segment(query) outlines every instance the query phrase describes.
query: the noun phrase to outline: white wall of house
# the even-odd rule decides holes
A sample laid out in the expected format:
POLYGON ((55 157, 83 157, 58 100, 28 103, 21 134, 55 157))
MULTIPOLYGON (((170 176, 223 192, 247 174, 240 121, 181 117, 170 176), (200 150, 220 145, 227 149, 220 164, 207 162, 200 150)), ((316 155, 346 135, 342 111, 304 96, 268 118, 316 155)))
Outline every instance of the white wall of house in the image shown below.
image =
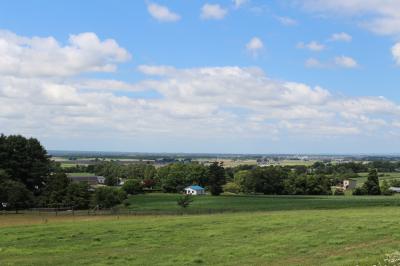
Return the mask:
POLYGON ((194 195, 200 195, 205 194, 204 190, 195 190, 191 188, 186 188, 185 190, 185 194, 194 195))

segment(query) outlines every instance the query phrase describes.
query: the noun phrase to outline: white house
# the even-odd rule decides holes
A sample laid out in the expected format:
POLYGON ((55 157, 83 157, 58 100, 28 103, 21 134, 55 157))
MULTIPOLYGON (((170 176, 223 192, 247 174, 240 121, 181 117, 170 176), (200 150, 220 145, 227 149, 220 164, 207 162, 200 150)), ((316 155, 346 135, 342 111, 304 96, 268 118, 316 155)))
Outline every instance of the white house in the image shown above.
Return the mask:
POLYGON ((184 189, 184 193, 190 195, 204 195, 205 193, 205 189, 202 187, 197 185, 194 185, 187 187, 184 189))

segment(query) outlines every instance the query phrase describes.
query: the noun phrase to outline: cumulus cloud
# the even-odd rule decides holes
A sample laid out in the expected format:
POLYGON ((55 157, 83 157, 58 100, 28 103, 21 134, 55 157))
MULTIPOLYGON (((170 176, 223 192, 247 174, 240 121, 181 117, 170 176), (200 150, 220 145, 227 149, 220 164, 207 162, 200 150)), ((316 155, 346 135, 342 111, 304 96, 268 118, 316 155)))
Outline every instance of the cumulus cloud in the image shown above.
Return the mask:
POLYGON ((248 0, 232 0, 234 4, 234 7, 237 9, 241 7, 250 1, 248 0))
POLYGON ((323 51, 325 49, 325 45, 319 43, 315 41, 312 41, 308 43, 301 42, 297 44, 297 48, 302 49, 307 49, 311 51, 318 52, 323 51))
POLYGON ((306 60, 305 65, 306 67, 313 68, 322 68, 326 66, 317 59, 313 58, 310 58, 306 60))
POLYGON ((294 18, 287 17, 277 16, 276 18, 282 25, 287 26, 294 26, 298 24, 297 20, 293 19, 294 18))
POLYGON ((337 66, 347 68, 354 68, 358 67, 358 64, 356 60, 350 57, 346 56, 337 56, 339 57, 335 57, 334 61, 337 66))
POLYGON ((396 44, 392 47, 392 54, 394 59, 398 66, 399 64, 400 66, 400 42, 396 44))
MULTIPOLYGON (((177 138, 191 136, 195 138, 209 138, 217 136, 224 138, 264 137, 269 135, 272 139, 283 134, 291 136, 303 135, 305 138, 350 135, 384 134, 384 132, 399 132, 398 124, 400 113, 400 106, 384 97, 349 97, 338 95, 324 88, 296 82, 271 79, 261 68, 229 66, 213 67, 177 68, 170 66, 146 65, 139 66, 138 70, 145 77, 134 83, 128 83, 120 80, 86 79, 81 74, 90 71, 97 71, 110 61, 114 64, 127 60, 127 52, 113 42, 91 37, 77 48, 71 44, 64 46, 53 38, 45 38, 35 37, 35 42, 41 43, 50 39, 53 49, 42 61, 46 66, 43 71, 25 67, 33 65, 38 57, 32 56, 25 57, 20 63, 23 71, 0 71, 0 123, 3 132, 17 133, 39 136, 53 136, 69 138, 82 138, 86 136, 93 138, 104 136, 115 139, 150 136, 152 138, 162 137, 177 138), (61 58, 65 59, 64 50, 75 50, 77 63, 71 67, 62 66, 61 58), (100 58, 87 63, 88 58, 93 55, 85 51, 97 44, 97 51, 102 51, 100 58), (149 92, 156 92, 159 96, 154 98, 142 96, 149 92), (56 70, 49 70, 53 61, 56 70), (113 48, 113 52, 109 52, 109 42, 113 48)), ((0 58, 4 64, 4 58, 13 61, 12 55, 22 59, 21 54, 32 54, 33 39, 9 33, 10 38, 2 38, 2 44, 7 43, 17 47, 18 53, 11 53, 6 49, 0 49, 0 58)))
POLYGON ((257 37, 253 37, 246 45, 246 50, 254 56, 258 56, 261 51, 263 50, 264 46, 264 45, 261 39, 257 37))
POLYGON ((356 60, 351 57, 345 56, 338 56, 327 62, 322 62, 319 60, 315 58, 310 58, 306 60, 305 65, 306 67, 311 68, 346 68, 350 69, 351 68, 355 68, 359 66, 356 60))
POLYGON ((340 32, 342 33, 336 33, 332 34, 332 35, 329 40, 331 41, 342 42, 351 42, 352 40, 352 36, 344 32, 340 32))
POLYGON ((31 38, 18 36, 12 32, 4 31, 0 31, 0 74, 5 75, 32 76, 69 76, 78 74, 84 72, 112 72, 116 70, 116 63, 123 62, 129 60, 131 56, 126 50, 120 47, 116 41, 109 39, 101 41, 95 33, 84 33, 69 36, 68 45, 62 45, 52 37, 33 37, 31 38))
POLYGON ((180 20, 181 17, 178 14, 171 11, 170 11, 168 7, 164 6, 154 3, 149 3, 147 7, 148 9, 148 11, 152 17, 159 21, 164 22, 174 22, 180 20))
POLYGON ((303 1, 295 0, 300 5, 312 12, 323 13, 326 15, 345 16, 352 16, 356 18, 361 26, 366 28, 375 33, 385 35, 396 35, 400 34, 400 13, 397 11, 400 10, 400 1, 366 0, 301 0, 303 1), (364 14, 368 16, 359 16, 364 14))
POLYGON ((201 9, 201 15, 200 15, 202 19, 209 19, 220 20, 224 18, 227 14, 228 13, 227 9, 226 9, 222 7, 218 4, 209 4, 207 3, 203 5, 201 9))

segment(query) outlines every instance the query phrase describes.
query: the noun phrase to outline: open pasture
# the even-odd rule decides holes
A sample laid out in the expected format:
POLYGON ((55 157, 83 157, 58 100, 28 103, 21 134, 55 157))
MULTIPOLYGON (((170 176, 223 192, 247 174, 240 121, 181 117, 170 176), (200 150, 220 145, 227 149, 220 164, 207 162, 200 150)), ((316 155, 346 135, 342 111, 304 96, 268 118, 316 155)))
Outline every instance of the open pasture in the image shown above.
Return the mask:
MULTIPOLYGON (((213 213, 220 211, 223 212, 250 212, 271 211, 294 210, 309 210, 332 209, 361 208, 396 206, 400 206, 400 196, 396 195, 392 196, 291 196, 239 195, 237 196, 227 195, 216 197, 215 196, 195 196, 192 204, 183 212, 192 213, 208 213, 209 210, 213 213)), ((174 213, 183 211, 176 203, 177 198, 181 196, 177 194, 152 193, 130 196, 128 200, 130 204, 127 208, 133 211, 147 213, 167 213, 169 212, 174 213)))
POLYGON ((396 207, 353 208, 330 210, 297 210, 285 211, 179 216, 113 216, 81 217, 77 219, 53 217, 44 222, 38 224, 36 217, 12 215, 0 219, 11 219, 12 223, 0 227, 0 265, 342 265, 373 265, 383 259, 384 255, 399 250, 400 242, 399 222, 400 216, 400 209, 396 207), (24 220, 24 225, 18 225, 18 220, 24 220), (34 221, 30 226, 26 221, 34 221))

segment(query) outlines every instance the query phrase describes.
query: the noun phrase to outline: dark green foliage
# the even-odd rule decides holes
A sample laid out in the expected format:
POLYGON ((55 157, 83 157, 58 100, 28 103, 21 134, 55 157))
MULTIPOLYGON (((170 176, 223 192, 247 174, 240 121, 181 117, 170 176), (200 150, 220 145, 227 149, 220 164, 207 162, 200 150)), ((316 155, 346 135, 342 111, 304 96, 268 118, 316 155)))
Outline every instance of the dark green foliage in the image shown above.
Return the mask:
POLYGON ((223 186, 226 182, 225 175, 225 171, 223 165, 223 163, 213 162, 208 168, 208 184, 211 195, 216 196, 220 195, 223 191, 222 185, 223 186))
POLYGON ((67 189, 71 181, 66 175, 65 173, 54 173, 47 177, 46 179, 44 188, 39 200, 41 206, 46 207, 56 207, 62 204, 64 204, 66 195, 67 193, 67 189))
POLYGON ((391 189, 390 191, 390 186, 389 182, 386 181, 388 180, 384 180, 382 183, 381 190, 382 195, 384 195, 389 196, 394 194, 394 193, 391 189))
POLYGON ((15 210, 21 209, 29 207, 33 205, 34 201, 33 193, 29 190, 26 187, 22 182, 7 179, 0 181, 0 203, 7 203, 7 208, 15 210))
POLYGON ((193 184, 198 184, 201 186, 207 186, 209 177, 207 167, 199 164, 193 163, 174 163, 163 167, 159 168, 157 174, 157 179, 160 180, 162 190, 165 192, 180 192, 187 186, 193 184))
POLYGON ((239 185, 233 182, 230 182, 226 183, 223 187, 223 191, 226 192, 232 193, 236 194, 240 192, 240 190, 241 190, 239 185))
POLYGON ((84 182, 81 182, 77 183, 70 183, 67 188, 66 193, 65 202, 67 206, 70 206, 76 209, 87 209, 89 206, 90 202, 91 194, 89 190, 90 188, 88 184, 84 182))
POLYGON ((325 176, 320 174, 310 175, 297 175, 292 173, 289 178, 285 180, 284 184, 285 188, 285 193, 293 195, 328 195, 332 194, 329 179, 325 176))
POLYGON ((142 181, 146 179, 154 180, 156 174, 156 170, 153 165, 143 164, 136 164, 124 165, 119 163, 115 161, 109 162, 102 162, 94 166, 92 170, 98 175, 104 176, 106 179, 106 185, 114 186, 118 185, 119 180, 120 178, 125 179, 134 179, 142 181))
POLYGON ((177 199, 177 204, 183 208, 187 208, 191 203, 192 201, 193 203, 193 197, 191 195, 187 194, 183 195, 177 199))
POLYGON ((16 136, 12 135, 10 136, 0 135, 0 169, 2 169, 9 175, 11 179, 20 182, 25 185, 28 189, 36 194, 40 193, 40 189, 43 185, 45 180, 50 174, 50 161, 46 151, 42 146, 37 139, 31 138, 27 139, 20 135, 16 136))
POLYGON ((390 186, 395 187, 400 187, 400 180, 398 179, 394 180, 391 180, 390 182, 390 186))
POLYGON ((371 195, 380 195, 381 193, 379 183, 378 173, 376 169, 374 169, 370 171, 368 175, 367 181, 364 183, 363 188, 366 192, 366 194, 371 195))
POLYGON ((122 187, 123 190, 128 194, 135 195, 133 194, 138 194, 142 192, 143 192, 143 186, 141 182, 139 180, 135 179, 130 179, 126 180, 122 187))
POLYGON ((123 202, 127 197, 126 193, 122 189, 110 187, 101 187, 96 189, 94 196, 94 204, 100 208, 110 208, 115 206, 123 202))
POLYGON ((335 196, 344 196, 345 194, 343 189, 339 188, 335 190, 334 193, 335 196))
POLYGON ((354 189, 352 193, 352 195, 359 196, 368 194, 367 193, 367 192, 364 187, 358 187, 354 189))

